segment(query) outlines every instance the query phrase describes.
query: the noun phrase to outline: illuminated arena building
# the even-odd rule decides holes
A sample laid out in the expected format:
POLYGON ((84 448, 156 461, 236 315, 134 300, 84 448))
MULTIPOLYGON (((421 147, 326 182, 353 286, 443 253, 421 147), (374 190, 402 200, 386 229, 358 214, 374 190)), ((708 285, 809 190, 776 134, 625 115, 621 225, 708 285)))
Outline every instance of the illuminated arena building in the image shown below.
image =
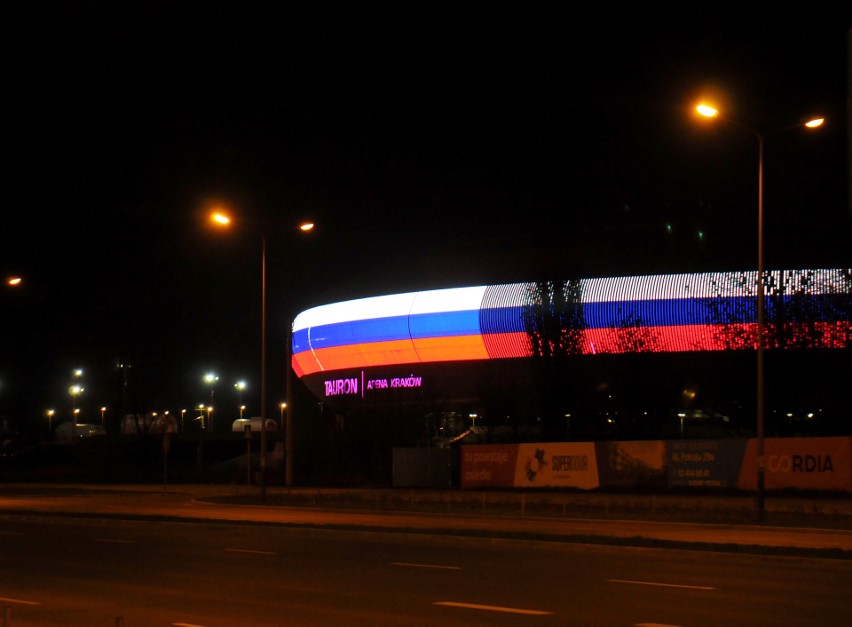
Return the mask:
MULTIPOLYGON (((292 330, 292 368, 314 395, 337 411, 383 408, 423 415, 452 413, 486 424, 535 425, 557 415, 570 435, 599 436, 616 429, 619 435, 658 437, 660 429, 679 417, 713 415, 735 424, 740 413, 744 424, 753 420, 754 358, 757 336, 756 271, 622 277, 519 283, 433 290, 366 298, 313 307, 296 316, 292 330)), ((768 410, 785 413, 776 428, 795 421, 800 428, 819 411, 832 413, 831 429, 848 429, 852 308, 852 269, 771 270, 765 278, 765 344, 767 360, 768 410)))

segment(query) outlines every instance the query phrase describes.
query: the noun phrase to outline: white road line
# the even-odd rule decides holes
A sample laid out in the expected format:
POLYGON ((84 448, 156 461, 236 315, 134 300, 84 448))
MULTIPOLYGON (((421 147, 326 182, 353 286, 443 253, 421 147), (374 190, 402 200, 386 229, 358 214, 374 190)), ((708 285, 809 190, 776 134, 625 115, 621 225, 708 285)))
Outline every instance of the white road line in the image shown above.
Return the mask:
POLYGON ((136 541, 124 539, 99 538, 94 538, 96 542, 106 543, 129 544, 135 544, 136 541))
POLYGON ((433 605, 438 605, 463 608, 484 610, 507 613, 511 613, 529 615, 550 615, 554 612, 547 611, 516 608, 466 603, 446 601, 436 602, 433 605))
POLYGON ((640 624, 635 624, 634 627, 679 627, 681 626, 667 624, 651 623, 638 623, 640 624))
POLYGON ((177 623, 173 623, 171 624, 175 627, 207 627, 203 625, 179 622, 177 623))
POLYGON ((392 562, 391 565, 396 566, 418 568, 436 569, 457 570, 462 570, 462 568, 457 566, 438 565, 428 564, 410 563, 396 562, 392 562))
POLYGON ((241 549, 231 548, 225 548, 224 550, 228 552, 243 553, 265 555, 277 555, 277 552, 272 552, 256 550, 241 549))
POLYGON ((717 589, 715 587, 673 584, 654 582, 630 580, 609 579, 606 581, 613 583, 618 583, 638 585, 642 585, 662 587, 681 588, 685 589, 704 590, 708 591, 717 589))
POLYGON ((30 601, 26 600, 10 598, 0 597, 0 602, 24 605, 41 605, 41 602, 30 601))

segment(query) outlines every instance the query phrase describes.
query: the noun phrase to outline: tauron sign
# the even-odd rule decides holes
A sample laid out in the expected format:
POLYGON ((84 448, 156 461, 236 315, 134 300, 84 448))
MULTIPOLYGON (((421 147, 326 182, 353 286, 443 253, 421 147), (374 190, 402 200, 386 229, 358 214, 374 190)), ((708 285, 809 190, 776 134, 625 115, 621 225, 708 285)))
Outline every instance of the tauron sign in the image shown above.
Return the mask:
POLYGON ((422 388, 424 377, 412 374, 400 377, 378 377, 365 379, 365 372, 361 371, 360 379, 356 377, 352 377, 323 380, 325 397, 354 396, 364 397, 365 392, 412 388, 422 388))

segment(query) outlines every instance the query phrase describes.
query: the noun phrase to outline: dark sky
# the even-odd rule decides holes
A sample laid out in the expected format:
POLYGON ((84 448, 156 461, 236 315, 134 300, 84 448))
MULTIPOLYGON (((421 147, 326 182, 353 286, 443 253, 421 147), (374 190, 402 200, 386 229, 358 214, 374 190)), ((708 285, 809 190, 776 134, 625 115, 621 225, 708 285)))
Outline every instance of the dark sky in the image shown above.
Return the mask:
POLYGON ((703 92, 721 96, 731 118, 764 133, 822 113, 829 121, 819 133, 787 132, 766 139, 767 265, 772 266, 849 266, 850 231, 847 152, 848 10, 808 17, 809 4, 781 11, 718 5, 706 16, 654 2, 631 9, 461 8, 426 2, 379 9, 291 9, 288 3, 139 2, 19 3, 5 17, 5 203, 0 215, 0 270, 26 278, 20 289, 2 293, 3 323, 0 347, 0 415, 69 404, 66 389, 71 368, 86 368, 90 404, 112 403, 114 366, 119 360, 133 364, 139 410, 193 405, 206 397, 201 377, 208 368, 220 374, 224 391, 242 376, 259 388, 260 238, 251 232, 210 233, 202 209, 213 199, 228 203, 238 217, 267 238, 271 396, 283 397, 284 329, 297 312, 314 305, 373 294, 538 278, 755 268, 757 143, 751 133, 730 124, 698 124, 688 110, 703 92), (318 226, 308 238, 293 229, 305 217, 318 226))

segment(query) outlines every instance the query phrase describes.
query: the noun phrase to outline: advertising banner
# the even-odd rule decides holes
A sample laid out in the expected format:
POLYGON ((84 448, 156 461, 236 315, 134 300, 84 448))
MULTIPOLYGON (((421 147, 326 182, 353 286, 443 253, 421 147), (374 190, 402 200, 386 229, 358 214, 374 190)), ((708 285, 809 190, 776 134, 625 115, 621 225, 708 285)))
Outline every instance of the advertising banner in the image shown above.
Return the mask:
MULTIPOLYGON (((603 486, 660 486, 666 479, 668 487, 756 489, 756 440, 690 440, 582 443, 551 443, 461 446, 461 488, 494 487, 562 487, 593 489, 603 486)), ((823 437, 819 438, 774 438, 765 440, 765 489, 770 490, 790 489, 852 492, 852 437, 823 437)))
POLYGON ((478 445, 461 447, 461 488, 490 487, 513 487, 519 445, 510 445, 478 445))
MULTIPOLYGON (((788 489, 807 489, 831 491, 852 491, 852 437, 825 437, 823 438, 773 438, 764 440, 764 452, 765 464, 764 468, 765 488, 769 490, 788 489)), ((757 478, 756 456, 757 444, 756 439, 749 439, 741 468, 738 485, 740 489, 756 490, 757 478)))
POLYGON ((600 482, 601 486, 664 486, 666 479, 666 446, 662 440, 650 440, 648 441, 629 441, 599 442, 595 444, 600 482))
POLYGON ((594 489, 600 486, 594 443, 542 443, 536 444, 462 446, 461 483, 462 488, 488 487, 571 487, 585 489, 594 489))
POLYGON ((515 487, 569 487, 585 489, 592 489, 600 487, 594 443, 544 443, 540 444, 520 444, 514 482, 515 487))
POLYGON ((739 474, 746 446, 746 440, 678 440, 668 442, 668 487, 688 487, 733 488, 738 487, 739 474))

